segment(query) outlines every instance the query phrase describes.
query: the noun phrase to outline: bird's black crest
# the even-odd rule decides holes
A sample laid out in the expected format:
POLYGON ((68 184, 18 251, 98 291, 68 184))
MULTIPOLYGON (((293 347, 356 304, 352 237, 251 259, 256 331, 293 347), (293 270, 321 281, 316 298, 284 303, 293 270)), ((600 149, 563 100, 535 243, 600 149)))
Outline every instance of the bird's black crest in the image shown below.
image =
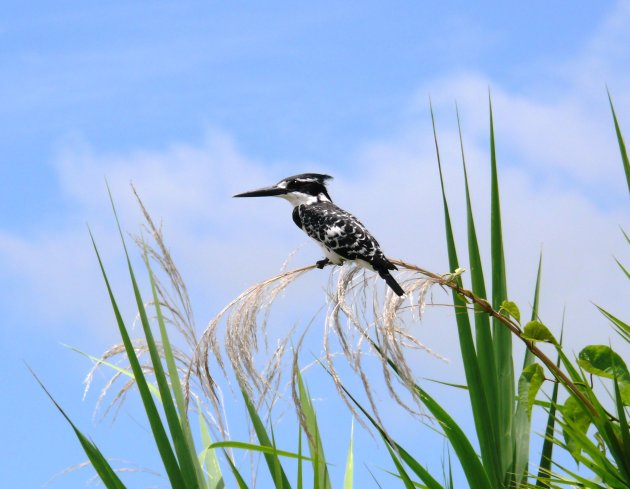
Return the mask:
POLYGON ((325 185, 326 181, 332 179, 333 177, 329 175, 325 174, 311 173, 304 173, 285 178, 283 181, 291 180, 301 182, 316 182, 325 185))
POLYGON ((289 190, 297 190, 315 196, 321 194, 325 195, 328 200, 332 201, 326 187, 326 181, 332 179, 333 177, 325 174, 311 173, 304 173, 285 178, 278 183, 277 186, 281 186, 289 190))

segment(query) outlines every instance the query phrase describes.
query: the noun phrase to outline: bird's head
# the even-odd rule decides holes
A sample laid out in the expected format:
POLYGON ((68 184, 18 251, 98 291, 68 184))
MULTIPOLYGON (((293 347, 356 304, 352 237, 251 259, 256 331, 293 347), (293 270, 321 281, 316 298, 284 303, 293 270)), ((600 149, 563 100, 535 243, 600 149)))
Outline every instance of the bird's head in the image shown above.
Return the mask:
POLYGON ((275 196, 284 198, 294 206, 324 201, 332 202, 325 185, 326 180, 333 179, 329 175, 313 173, 305 173, 285 178, 273 186, 259 189, 234 195, 234 197, 254 197, 275 196))

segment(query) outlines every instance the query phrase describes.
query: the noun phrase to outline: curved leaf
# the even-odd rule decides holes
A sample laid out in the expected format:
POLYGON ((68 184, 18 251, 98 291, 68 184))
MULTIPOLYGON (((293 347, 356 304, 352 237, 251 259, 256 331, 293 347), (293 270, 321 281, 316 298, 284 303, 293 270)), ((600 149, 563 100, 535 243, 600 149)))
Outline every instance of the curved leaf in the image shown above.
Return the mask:
POLYGON ((580 437, 574 435, 578 434, 585 435, 591 423, 591 418, 582 404, 575 396, 571 395, 566 401, 561 409, 564 421, 566 425, 563 428, 563 435, 568 449, 576 460, 581 452, 581 443, 578 441, 580 437))
POLYGON ((557 342, 555 338, 548 328, 542 323, 540 321, 534 320, 527 323, 525 327, 522 335, 524 339, 532 341, 541 341, 551 343, 555 345, 557 342))
POLYGON ((511 301, 505 300, 501 304, 500 311, 505 311, 511 316, 518 322, 520 323, 520 311, 516 303, 511 301))
POLYGON ((625 406, 630 405, 630 374, 624 360, 608 346, 604 345, 589 345, 581 350, 578 357, 578 363, 583 369, 592 374, 598 376, 612 379, 616 378, 618 383, 622 401, 625 406))

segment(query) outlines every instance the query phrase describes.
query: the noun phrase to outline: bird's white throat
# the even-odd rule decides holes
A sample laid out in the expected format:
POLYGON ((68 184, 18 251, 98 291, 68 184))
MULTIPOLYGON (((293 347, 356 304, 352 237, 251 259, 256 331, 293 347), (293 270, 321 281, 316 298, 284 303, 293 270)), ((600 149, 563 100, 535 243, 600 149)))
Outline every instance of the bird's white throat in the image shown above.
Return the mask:
POLYGON ((330 202, 327 196, 323 193, 321 193, 316 196, 301 192, 292 192, 278 196, 286 200, 294 207, 305 204, 307 205, 313 204, 319 202, 330 202))

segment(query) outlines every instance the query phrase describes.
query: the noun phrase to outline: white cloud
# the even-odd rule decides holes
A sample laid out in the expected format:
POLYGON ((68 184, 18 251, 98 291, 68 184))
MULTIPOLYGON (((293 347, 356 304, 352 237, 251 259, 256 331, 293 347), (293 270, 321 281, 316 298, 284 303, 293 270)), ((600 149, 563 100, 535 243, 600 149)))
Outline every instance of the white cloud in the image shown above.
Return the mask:
MULTIPOLYGON (((610 51, 628 31, 628 9, 620 5, 618 16, 597 35, 580 58, 565 64, 564 92, 553 101, 543 95, 516 93, 479 74, 466 73, 426 82, 415 105, 422 108, 419 125, 400 128, 394 137, 357 147, 355 159, 341 170, 327 169, 337 176, 330 191, 337 203, 358 215, 371 228, 388 254, 413 261, 439 272, 446 272, 441 202, 431 130, 424 95, 431 91, 436 112, 449 196, 463 263, 465 238, 461 172, 453 100, 459 101, 478 228, 487 260, 489 200, 487 86, 492 86, 500 172, 510 295, 526 309, 531 297, 539 248, 545 248, 542 316, 556 327, 566 304, 569 328, 579 333, 575 346, 591 341, 607 342, 609 332, 589 301, 593 300, 615 309, 624 318, 630 315, 624 296, 625 280, 616 272, 610 255, 627 253, 617 226, 625 223, 626 189, 602 84, 574 74, 595 63, 607 68, 600 72, 613 73, 619 49, 610 51)), ((96 228, 97 238, 114 264, 121 259, 102 177, 107 177, 126 230, 137 231, 141 219, 127 184, 133 181, 152 214, 163 221, 167 240, 192 290, 199 289, 201 324, 224 302, 254 281, 277 271, 289 251, 308 241, 291 222, 287 204, 273 200, 232 201, 233 193, 277 181, 287 175, 278 167, 243 154, 234 140, 219 131, 210 131, 203 145, 174 144, 161 151, 137 151, 126 154, 97 154, 82 141, 67 141, 56 162, 61 189, 76 205, 72 222, 85 219, 96 228)), ((101 284, 86 234, 70 225, 65 229, 51 231, 31 238, 3 233, 0 237, 0 258, 46 314, 58 318, 81 316, 86 322, 95 308, 108 309, 95 291, 101 284)), ((452 325, 440 324, 440 335, 430 328, 422 328, 436 349, 455 356, 451 344, 456 332, 452 325)), ((630 95, 620 88, 615 93, 620 116, 630 113, 630 95)), ((309 243, 300 256, 302 261, 317 260, 319 251, 309 243)), ((314 274, 311 279, 316 290, 327 281, 314 274)), ((308 170, 301 163, 293 172, 308 170)))

